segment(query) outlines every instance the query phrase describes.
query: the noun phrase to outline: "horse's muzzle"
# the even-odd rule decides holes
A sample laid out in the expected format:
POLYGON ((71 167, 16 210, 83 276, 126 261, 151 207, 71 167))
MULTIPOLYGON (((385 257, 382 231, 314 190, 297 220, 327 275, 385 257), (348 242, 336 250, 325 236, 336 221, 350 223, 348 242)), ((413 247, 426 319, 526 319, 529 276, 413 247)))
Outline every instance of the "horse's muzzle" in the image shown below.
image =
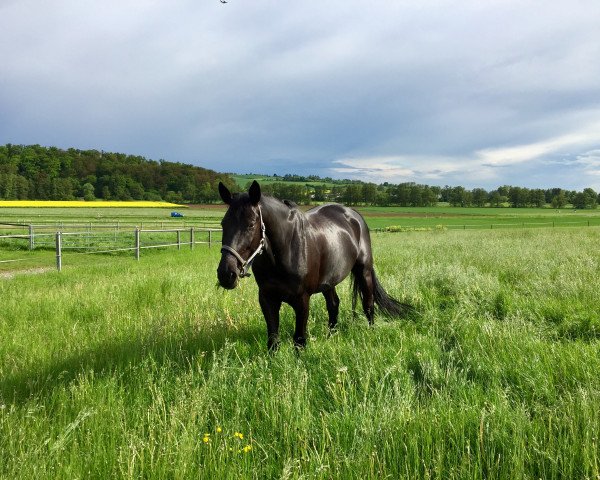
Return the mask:
POLYGON ((239 277, 238 274, 237 262, 234 258, 232 263, 230 255, 223 255, 219 264, 217 271, 217 275, 219 283, 223 288, 228 289, 233 289, 237 286, 239 277))

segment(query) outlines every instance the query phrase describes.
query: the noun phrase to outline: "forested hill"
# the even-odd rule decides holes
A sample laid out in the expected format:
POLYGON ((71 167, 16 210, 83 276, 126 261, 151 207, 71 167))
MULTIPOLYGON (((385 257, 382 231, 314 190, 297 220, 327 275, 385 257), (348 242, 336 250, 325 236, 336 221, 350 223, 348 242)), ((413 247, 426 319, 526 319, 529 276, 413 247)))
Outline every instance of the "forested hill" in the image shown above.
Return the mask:
POLYGON ((219 200, 217 185, 220 180, 231 187, 236 185, 230 176, 199 167, 161 160, 155 161, 138 156, 92 150, 63 149, 33 145, 27 146, 6 144, 0 147, 0 199, 70 200, 75 198, 117 200, 162 200, 180 203, 205 203, 219 200))

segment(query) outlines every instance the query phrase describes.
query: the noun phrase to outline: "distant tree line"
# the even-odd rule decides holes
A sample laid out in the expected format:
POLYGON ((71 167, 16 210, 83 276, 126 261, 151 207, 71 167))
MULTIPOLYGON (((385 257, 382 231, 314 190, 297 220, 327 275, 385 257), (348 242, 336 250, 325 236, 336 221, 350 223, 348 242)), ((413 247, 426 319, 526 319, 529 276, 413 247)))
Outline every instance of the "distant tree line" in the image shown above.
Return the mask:
POLYGON ((339 202, 354 206, 361 205, 417 207, 435 206, 440 201, 456 207, 542 207, 549 205, 555 208, 562 208, 569 204, 578 209, 595 208, 600 201, 600 195, 591 188, 587 188, 580 192, 565 190, 559 188, 543 189, 530 189, 521 187, 503 186, 491 191, 480 188, 469 190, 461 186, 453 187, 447 186, 443 187, 423 185, 410 182, 398 184, 383 183, 379 185, 357 181, 347 184, 335 183, 329 186, 318 184, 302 183, 309 179, 313 182, 323 182, 327 180, 317 177, 299 177, 303 179, 293 183, 289 178, 294 176, 280 177, 282 181, 262 185, 263 192, 281 198, 285 198, 300 204, 309 204, 315 202, 339 202))
POLYGON ((317 182, 322 182, 330 184, 339 185, 344 185, 356 183, 356 184, 360 184, 365 183, 360 180, 340 179, 334 179, 330 177, 320 177, 316 175, 303 176, 295 174, 287 174, 280 176, 274 173, 273 178, 276 180, 287 182, 300 182, 304 183, 317 182))
POLYGON ((481 188, 476 188, 472 190, 468 190, 462 187, 451 187, 447 186, 441 189, 440 200, 454 206, 501 207, 507 205, 517 208, 526 207, 543 207, 548 204, 555 208, 561 208, 569 204, 576 208, 582 209, 587 208, 595 208, 600 200, 600 195, 591 188, 586 188, 581 192, 565 190, 559 188, 543 189, 533 189, 511 186, 503 186, 489 192, 481 188))
MULTIPOLYGON (((81 198, 91 201, 96 199, 115 200, 163 200, 178 203, 211 203, 220 201, 217 186, 221 180, 233 191, 239 189, 229 174, 223 174, 199 167, 174 162, 148 160, 143 157, 94 150, 62 149, 32 145, 28 146, 8 144, 0 147, 0 199, 66 200, 81 198)), ((542 207, 548 205, 559 209, 569 204, 578 209, 595 208, 600 201, 600 197, 591 187, 578 192, 560 189, 532 189, 510 186, 503 186, 491 191, 480 188, 469 190, 461 186, 451 187, 428 186, 411 182, 396 184, 385 183, 378 185, 357 180, 339 180, 328 177, 291 175, 269 177, 276 181, 263 183, 262 188, 265 193, 301 204, 306 204, 332 201, 353 205, 398 206, 432 206, 440 202, 462 207, 542 207)))
POLYGON ((230 176, 202 168, 173 162, 148 160, 143 157, 93 150, 61 149, 36 145, 26 146, 8 144, 0 147, 0 199, 68 200, 79 198, 91 201, 96 199, 113 200, 163 200, 178 203, 207 203, 219 201, 217 182, 222 181, 231 188, 235 186, 230 176))

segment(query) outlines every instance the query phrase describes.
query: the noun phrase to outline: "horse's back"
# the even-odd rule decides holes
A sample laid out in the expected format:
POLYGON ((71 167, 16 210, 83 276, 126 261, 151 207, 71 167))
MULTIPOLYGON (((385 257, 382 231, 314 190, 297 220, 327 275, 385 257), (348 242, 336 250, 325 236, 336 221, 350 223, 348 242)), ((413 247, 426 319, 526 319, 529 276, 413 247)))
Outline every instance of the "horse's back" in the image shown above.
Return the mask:
POLYGON ((365 221, 359 213, 352 209, 339 204, 327 204, 313 208, 306 212, 306 218, 311 227, 313 237, 317 242, 319 250, 321 276, 324 283, 334 285, 343 280, 357 263, 365 265, 372 264, 372 258, 369 231, 365 221))
POLYGON ((332 224, 344 228, 348 226, 359 233, 366 228, 366 224, 360 214, 354 210, 341 204, 333 203, 329 203, 309 209, 306 213, 307 218, 312 225, 326 228, 332 224))

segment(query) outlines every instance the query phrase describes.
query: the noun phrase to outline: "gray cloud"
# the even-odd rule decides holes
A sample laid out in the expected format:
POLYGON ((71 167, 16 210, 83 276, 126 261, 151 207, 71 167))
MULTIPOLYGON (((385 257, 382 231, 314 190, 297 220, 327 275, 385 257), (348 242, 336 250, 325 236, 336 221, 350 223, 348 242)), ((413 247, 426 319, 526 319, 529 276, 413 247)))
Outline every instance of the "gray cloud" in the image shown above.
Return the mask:
POLYGON ((492 187, 504 183, 532 186, 600 187, 600 181, 588 159, 561 165, 561 157, 587 159, 600 148, 600 139, 592 133, 600 123, 600 56, 599 9, 594 1, 541 3, 532 1, 450 2, 303 2, 289 5, 274 1, 182 2, 69 2, 65 0, 41 2, 0 2, 0 141, 109 149, 198 164, 219 170, 312 173, 338 176, 367 175, 375 181, 416 181, 492 187))

